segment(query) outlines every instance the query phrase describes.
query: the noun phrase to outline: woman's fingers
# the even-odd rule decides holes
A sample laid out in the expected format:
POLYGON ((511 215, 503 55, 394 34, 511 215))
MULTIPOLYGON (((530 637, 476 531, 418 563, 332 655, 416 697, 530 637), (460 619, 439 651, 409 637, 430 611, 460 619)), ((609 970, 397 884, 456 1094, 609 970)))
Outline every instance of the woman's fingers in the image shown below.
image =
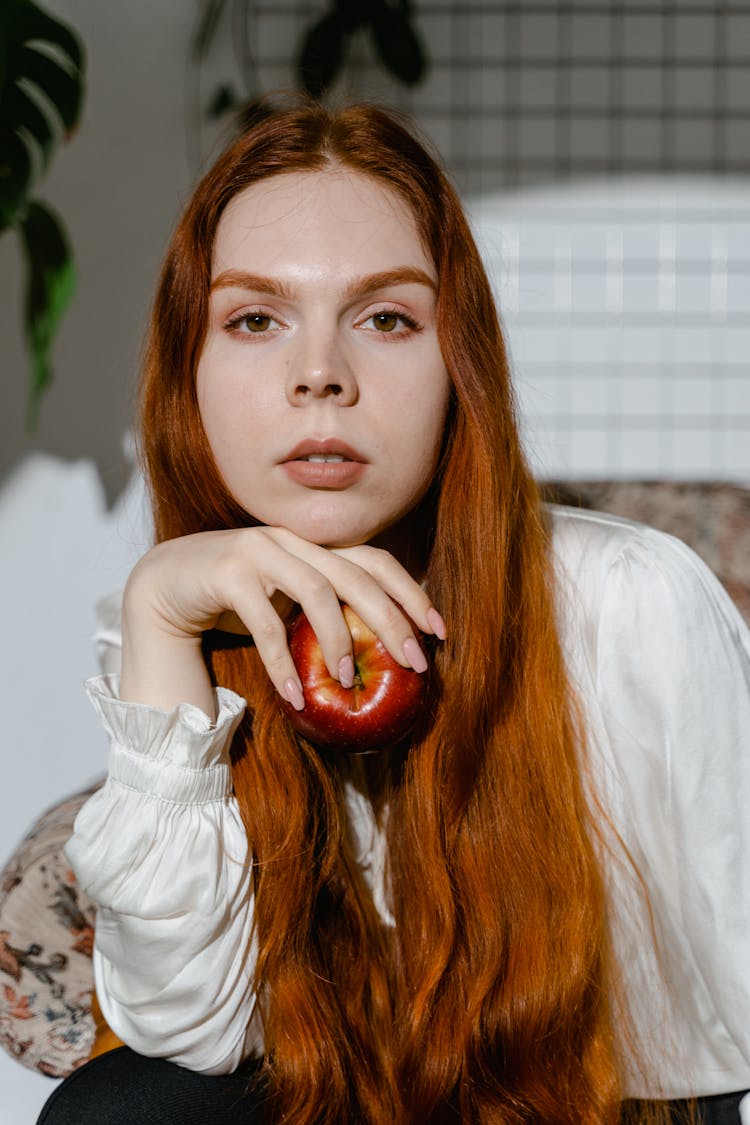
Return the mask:
POLYGON ((233 631, 243 629, 251 634, 260 656, 276 689, 295 706, 301 707, 301 683, 289 651, 285 624, 274 603, 279 601, 279 594, 300 604, 308 615, 318 638, 327 668, 334 678, 339 678, 351 659, 351 638, 341 611, 339 596, 326 575, 290 549, 291 543, 282 544, 264 528, 243 536, 225 565, 225 575, 218 580, 216 598, 232 606, 231 613, 223 612, 216 623, 233 631))
POLYGON ((408 616, 424 633, 436 635, 441 641, 445 639, 446 627, 442 617, 422 585, 387 551, 367 545, 336 549, 334 553, 354 562, 372 576, 380 587, 408 616))
MULTIPOLYGON (((427 662, 414 630, 414 624, 423 632, 445 638, 445 627, 441 617, 424 590, 392 555, 380 549, 366 546, 328 550, 300 539, 284 529, 268 529, 278 543, 286 549, 296 551, 305 561, 325 575, 338 601, 346 602, 379 637, 394 659, 403 666, 422 672, 427 669, 427 662)), ((310 621, 323 650, 327 665, 332 675, 341 675, 340 661, 336 672, 333 663, 341 635, 338 630, 340 613, 330 616, 330 605, 319 606, 313 589, 308 598, 297 596, 310 621), (327 645, 327 629, 335 621, 337 638, 327 645)), ((349 649, 340 656, 348 656, 349 649)))
POLYGON ((396 662, 420 672, 426 670, 427 661, 417 638, 417 630, 444 637, 443 621, 422 587, 389 552, 367 546, 331 550, 309 542, 282 528, 255 527, 230 531, 202 533, 163 543, 142 560, 128 583, 123 620, 128 627, 128 688, 158 705, 161 698, 179 699, 179 676, 192 683, 190 698, 207 706, 207 686, 191 665, 200 654, 199 637, 209 628, 250 633, 277 692, 299 709, 303 706, 301 682, 289 651, 285 623, 285 598, 302 606, 318 639, 329 673, 348 687, 353 681, 352 639, 342 613, 341 603, 346 601, 381 640, 396 662), (139 673, 148 664, 148 678, 139 673))
POLYGON ((277 692, 298 710, 304 706, 302 684, 288 648, 285 626, 262 590, 254 597, 243 597, 238 617, 252 636, 256 649, 277 692))

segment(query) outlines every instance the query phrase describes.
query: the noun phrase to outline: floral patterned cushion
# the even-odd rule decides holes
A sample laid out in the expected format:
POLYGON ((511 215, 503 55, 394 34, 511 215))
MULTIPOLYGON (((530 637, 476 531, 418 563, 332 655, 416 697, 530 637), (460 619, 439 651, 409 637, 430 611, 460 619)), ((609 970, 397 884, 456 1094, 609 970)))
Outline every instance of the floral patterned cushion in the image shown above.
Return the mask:
POLYGON ((52 1077, 63 1077, 88 1059, 94 1035, 94 1021, 90 1010, 93 985, 92 959, 94 906, 79 889, 62 851, 80 806, 98 786, 94 786, 47 811, 32 828, 0 874, 0 1044, 22 1064, 52 1077))

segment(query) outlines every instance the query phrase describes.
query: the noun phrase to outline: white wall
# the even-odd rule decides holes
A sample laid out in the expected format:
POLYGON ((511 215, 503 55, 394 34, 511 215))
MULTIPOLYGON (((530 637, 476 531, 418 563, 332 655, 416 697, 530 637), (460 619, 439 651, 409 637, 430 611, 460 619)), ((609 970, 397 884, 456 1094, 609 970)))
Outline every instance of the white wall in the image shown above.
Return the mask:
MULTIPOLYGON (((4 546, 0 560, 0 613, 4 640, 0 657, 0 712, 3 716, 3 783, 0 789, 0 862, 1 866, 36 818, 47 808, 101 775, 106 770, 106 742, 81 686, 84 677, 97 671, 91 643, 95 600, 121 585, 149 539, 141 492, 134 483, 109 513, 93 462, 66 463, 46 455, 26 458, 0 489, 0 534, 4 546)), ((50 1080, 27 1070, 0 1050, 0 1125, 31 1124, 54 1086, 50 1080)))

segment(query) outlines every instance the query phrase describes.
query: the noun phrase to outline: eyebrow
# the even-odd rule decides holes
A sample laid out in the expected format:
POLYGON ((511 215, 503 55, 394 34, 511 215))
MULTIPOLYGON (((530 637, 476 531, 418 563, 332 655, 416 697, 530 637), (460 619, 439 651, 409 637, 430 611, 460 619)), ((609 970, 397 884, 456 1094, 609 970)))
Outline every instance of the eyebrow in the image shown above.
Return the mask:
MULTIPOLYGON (((408 284, 419 284, 427 286, 434 291, 438 290, 435 282, 423 269, 409 266, 379 272, 354 279, 347 284, 344 294, 346 299, 352 299, 364 296, 389 287, 408 284)), ((237 270, 228 270, 223 272, 212 281, 211 291, 224 288, 237 288, 250 290, 288 299, 292 299, 294 291, 282 280, 237 270)))

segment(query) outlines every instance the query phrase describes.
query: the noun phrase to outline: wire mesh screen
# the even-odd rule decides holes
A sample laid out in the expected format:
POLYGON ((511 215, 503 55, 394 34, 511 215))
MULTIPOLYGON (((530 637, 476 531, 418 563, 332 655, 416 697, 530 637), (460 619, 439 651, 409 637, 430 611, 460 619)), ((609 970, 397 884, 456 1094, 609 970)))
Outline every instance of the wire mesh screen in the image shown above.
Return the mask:
MULTIPOLYGON (((542 474, 554 475, 703 476, 750 479, 750 93, 750 2, 713 4, 691 0, 525 0, 518 2, 416 0, 413 16, 431 63, 426 81, 412 91, 387 77, 365 33, 352 37, 347 68, 334 93, 343 97, 376 98, 409 111, 439 148, 461 193, 489 225, 491 268, 510 341, 532 456, 542 474)), ((256 87, 267 91, 294 84, 293 62, 304 32, 329 4, 257 0, 249 6, 248 34, 256 87)))
POLYGON ((750 467, 750 317, 750 203, 747 184, 730 180, 639 177, 619 181, 600 180, 558 188, 482 197, 470 205, 476 233, 492 278, 509 339, 530 453, 541 475, 745 478, 750 467))
MULTIPOLYGON (((415 22, 431 59, 430 74, 415 91, 386 78, 366 36, 354 37, 342 90, 356 96, 378 96, 414 113, 435 140, 464 192, 473 193, 542 180, 626 171, 750 172, 750 4, 688 0, 525 0, 515 3, 444 0, 415 0, 415 22)), ((329 6, 319 0, 267 3, 258 0, 249 7, 249 37, 259 86, 265 90, 293 84, 292 64, 304 30, 329 6)))

